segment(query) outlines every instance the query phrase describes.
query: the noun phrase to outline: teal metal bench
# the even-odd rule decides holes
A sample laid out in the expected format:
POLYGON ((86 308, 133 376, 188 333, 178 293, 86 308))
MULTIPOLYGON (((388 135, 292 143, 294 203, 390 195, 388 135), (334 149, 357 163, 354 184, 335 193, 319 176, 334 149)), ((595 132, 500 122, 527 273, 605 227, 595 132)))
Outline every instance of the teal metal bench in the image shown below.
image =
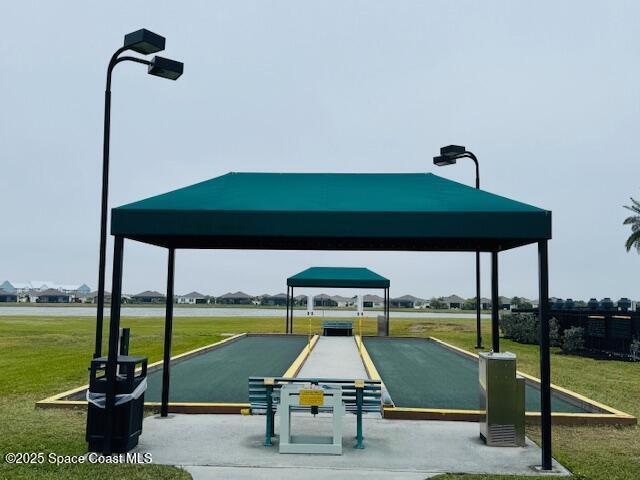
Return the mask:
POLYGON ((322 322, 323 336, 351 336, 353 331, 353 321, 348 321, 325 320, 322 322))
MULTIPOLYGON (((278 377, 274 378, 256 377, 249 377, 249 387, 250 414, 266 415, 265 446, 271 446, 271 440, 274 435, 274 423, 276 410, 279 403, 281 386, 285 384, 309 384, 322 386, 329 385, 333 387, 340 386, 342 390, 342 395, 345 411, 356 415, 357 419, 356 437, 357 441, 357 448, 363 449, 363 438, 362 417, 363 413, 382 413, 382 386, 380 380, 364 380, 361 386, 356 386, 356 379, 330 379, 290 378, 278 377)), ((317 413, 331 410, 321 407, 300 407, 295 410, 317 413)))

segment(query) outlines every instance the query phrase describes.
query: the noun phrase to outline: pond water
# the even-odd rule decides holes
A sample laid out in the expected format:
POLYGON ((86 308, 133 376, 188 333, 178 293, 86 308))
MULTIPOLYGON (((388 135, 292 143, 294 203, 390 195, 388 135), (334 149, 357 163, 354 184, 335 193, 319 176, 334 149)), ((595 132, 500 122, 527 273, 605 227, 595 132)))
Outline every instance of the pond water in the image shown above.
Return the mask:
MULTIPOLYGON (((174 309, 174 317, 283 317, 286 309, 262 308, 230 308, 208 307, 176 307, 174 309)), ((8 306, 2 305, 0 309, 0 316, 39 316, 72 317, 95 316, 97 309, 93 306, 8 306)), ((475 318, 475 313, 463 313, 455 311, 448 313, 440 313, 417 310, 402 312, 390 311, 391 318, 475 318)), ((129 307, 123 306, 120 315, 130 317, 164 317, 164 306, 144 307, 129 307)), ((355 317, 355 311, 339 310, 324 310, 316 309, 313 316, 335 318, 355 317)), ((294 317, 307 317, 307 310, 294 310, 294 317)), ((379 311, 364 311, 364 317, 375 317, 382 313, 379 311)), ((490 314, 483 314, 481 318, 490 318, 490 314)), ((109 315, 109 308, 105 308, 105 315, 109 315)))

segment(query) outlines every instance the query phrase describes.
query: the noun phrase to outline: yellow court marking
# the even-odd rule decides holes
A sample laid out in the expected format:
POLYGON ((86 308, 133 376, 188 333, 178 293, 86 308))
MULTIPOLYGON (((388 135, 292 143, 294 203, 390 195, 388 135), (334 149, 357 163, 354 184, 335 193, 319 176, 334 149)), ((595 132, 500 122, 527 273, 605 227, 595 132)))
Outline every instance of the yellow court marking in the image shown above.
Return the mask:
POLYGON ((302 367, 307 358, 315 346, 320 336, 316 334, 311 338, 310 342, 306 345, 298 356, 287 370, 282 376, 286 378, 291 378, 295 377, 302 367))
POLYGON ((380 380, 382 383, 382 380, 367 350, 363 343, 361 336, 357 335, 355 338, 356 344, 360 344, 362 346, 361 351, 361 357, 366 371, 368 375, 371 380, 380 380))
POLYGON ((391 407, 385 406, 384 410, 400 412, 415 412, 422 413, 449 414, 462 414, 477 415, 481 415, 485 413, 483 410, 476 410, 468 409, 470 410, 456 409, 438 409, 424 408, 402 407, 391 407))

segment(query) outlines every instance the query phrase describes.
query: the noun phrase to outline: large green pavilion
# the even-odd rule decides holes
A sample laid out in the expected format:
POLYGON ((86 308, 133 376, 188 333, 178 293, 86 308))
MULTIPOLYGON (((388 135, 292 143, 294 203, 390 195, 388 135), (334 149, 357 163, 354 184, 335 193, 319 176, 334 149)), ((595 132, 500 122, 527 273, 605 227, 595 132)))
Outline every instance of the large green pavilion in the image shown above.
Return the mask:
POLYGON ((168 248, 168 271, 162 409, 160 414, 167 415, 170 374, 174 269, 176 249, 336 250, 353 251, 428 251, 489 252, 492 259, 492 344, 494 351, 499 351, 498 311, 498 256, 501 251, 537 243, 539 264, 539 315, 541 319, 540 363, 541 383, 542 467, 551 470, 551 412, 550 389, 548 279, 548 242, 551 238, 551 212, 427 173, 372 174, 304 173, 229 173, 219 177, 112 209, 111 232, 115 239, 114 246, 112 295, 107 372, 107 428, 103 449, 109 453, 111 444, 109 420, 113 418, 122 286, 124 240, 128 239, 168 248))

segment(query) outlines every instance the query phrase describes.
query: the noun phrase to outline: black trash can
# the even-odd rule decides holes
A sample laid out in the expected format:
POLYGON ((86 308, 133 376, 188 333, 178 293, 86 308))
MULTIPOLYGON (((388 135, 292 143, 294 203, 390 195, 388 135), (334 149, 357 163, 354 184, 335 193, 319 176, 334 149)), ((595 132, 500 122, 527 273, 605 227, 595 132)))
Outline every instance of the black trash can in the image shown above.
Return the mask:
MULTIPOLYGON (((116 404, 112 419, 112 428, 111 453, 126 453, 137 445, 142 428, 144 401, 144 393, 146 389, 147 357, 120 355, 117 360, 118 368, 116 383, 116 404), (140 371, 136 372, 136 365, 141 365, 140 371)), ((107 384, 106 373, 107 357, 101 357, 91 361, 89 390, 87 394, 88 405, 86 437, 88 444, 88 450, 92 452, 103 452, 106 420, 106 388, 107 384)))

